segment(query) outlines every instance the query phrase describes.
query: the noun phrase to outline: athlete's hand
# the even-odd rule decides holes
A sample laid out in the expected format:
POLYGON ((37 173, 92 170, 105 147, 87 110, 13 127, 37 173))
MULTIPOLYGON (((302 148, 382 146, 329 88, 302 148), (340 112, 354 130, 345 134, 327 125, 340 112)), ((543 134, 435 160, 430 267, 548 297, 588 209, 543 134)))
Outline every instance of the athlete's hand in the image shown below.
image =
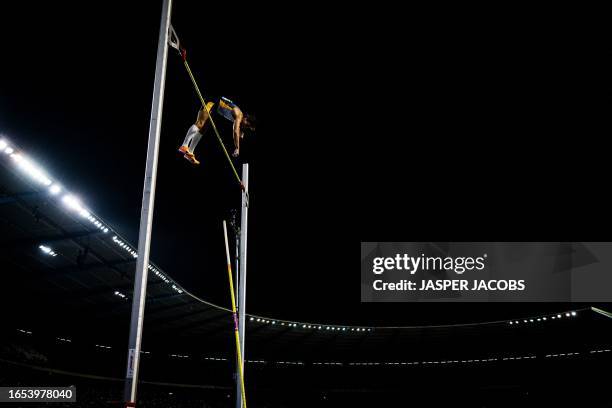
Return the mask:
POLYGON ((235 149, 232 155, 234 156, 232 157, 238 157, 239 155, 239 149, 235 149))

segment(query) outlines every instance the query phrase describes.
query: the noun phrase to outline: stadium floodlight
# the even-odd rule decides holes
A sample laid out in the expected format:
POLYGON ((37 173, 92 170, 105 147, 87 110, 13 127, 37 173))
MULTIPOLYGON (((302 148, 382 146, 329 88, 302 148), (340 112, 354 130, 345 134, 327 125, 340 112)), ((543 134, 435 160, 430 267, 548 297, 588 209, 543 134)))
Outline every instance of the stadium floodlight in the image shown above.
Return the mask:
POLYGON ((566 317, 570 317, 570 313, 568 312, 566 313, 565 314, 566 317))
POLYGON ((39 249, 44 253, 47 255, 54 257, 58 254, 49 247, 44 245, 39 245, 39 249))
POLYGON ((561 314, 558 314, 557 317, 558 318, 560 319, 562 316, 561 314))
POLYGON ((4 150, 4 152, 8 155, 12 154, 14 151, 14 149, 10 147, 6 147, 4 150))
POLYGON ((56 195, 60 193, 61 192, 61 188, 58 184, 54 184, 50 186, 49 191, 52 195, 56 195))
POLYGON ((4 140, 0 140, 0 151, 5 149, 8 145, 8 143, 4 140))
POLYGON ((63 203, 69 208, 76 211, 82 211, 83 209, 80 202, 75 196, 68 194, 69 195, 65 195, 62 199, 63 203))
POLYGON ((17 153, 10 155, 12 159, 16 162, 18 167, 31 178, 40 183, 46 186, 51 186, 52 182, 46 175, 44 171, 38 167, 21 155, 17 153))
POLYGON ((578 314, 574 311, 572 311, 571 314, 571 316, 575 316, 578 314))

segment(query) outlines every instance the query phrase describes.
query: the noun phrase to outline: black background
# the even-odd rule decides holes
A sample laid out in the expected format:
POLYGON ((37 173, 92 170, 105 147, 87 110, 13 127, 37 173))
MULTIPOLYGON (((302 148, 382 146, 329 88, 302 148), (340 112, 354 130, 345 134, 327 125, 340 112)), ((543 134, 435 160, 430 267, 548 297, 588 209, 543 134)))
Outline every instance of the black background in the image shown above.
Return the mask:
MULTIPOLYGON (((208 98, 227 96, 258 117, 258 133, 245 140, 242 158, 251 164, 251 201, 249 239, 249 312, 281 318, 350 324, 450 323, 512 317, 535 310, 558 310, 556 305, 517 305, 509 306, 455 305, 360 305, 356 270, 358 241, 547 240, 608 240, 610 199, 607 190, 607 82, 602 80, 607 54, 596 47, 578 22, 558 24, 549 14, 491 11, 487 18, 460 16, 453 10, 408 10, 400 15, 384 5, 363 15, 360 10, 332 10, 321 5, 243 9, 205 2, 174 2, 173 22, 188 53, 190 64, 208 98)), ((114 2, 78 4, 20 2, 19 7, 2 5, 3 58, 0 64, 0 130, 32 155, 107 222, 136 244, 160 9, 159 1, 146 7, 114 2)), ((206 135, 198 148, 202 166, 193 168, 175 153, 196 113, 198 101, 178 56, 171 49, 169 54, 152 253, 152 259, 192 293, 227 306, 221 221, 239 204, 239 190, 212 134, 206 135)), ((222 124, 227 146, 231 148, 229 123, 222 124)))

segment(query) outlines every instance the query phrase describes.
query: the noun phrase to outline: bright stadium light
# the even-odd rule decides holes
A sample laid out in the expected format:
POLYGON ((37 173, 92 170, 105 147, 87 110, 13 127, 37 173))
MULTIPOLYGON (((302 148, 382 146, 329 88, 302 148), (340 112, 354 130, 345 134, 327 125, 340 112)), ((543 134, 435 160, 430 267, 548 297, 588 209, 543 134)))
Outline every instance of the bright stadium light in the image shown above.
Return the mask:
POLYGON ((0 140, 0 151, 5 149, 8 145, 8 143, 4 140, 0 140))
POLYGON ((35 165, 30 161, 21 155, 17 153, 11 154, 11 158, 16 162, 18 167, 31 178, 40 183, 46 186, 51 186, 52 182, 47 176, 44 171, 35 165))
POLYGON ((39 245, 39 249, 44 253, 47 255, 54 257, 58 254, 49 247, 44 245, 39 245))
POLYGON ((63 203, 69 208, 76 211, 82 211, 83 209, 80 202, 77 198, 72 195, 65 195, 62 199, 63 203))
POLYGON ((13 153, 14 151, 15 150, 10 147, 6 147, 4 150, 5 153, 9 155, 13 153))
POLYGON ((61 192, 61 188, 58 184, 54 184, 49 188, 49 192, 53 195, 56 195, 60 193, 61 192))
POLYGON ((575 316, 578 314, 574 311, 572 311, 571 314, 571 316, 575 316))

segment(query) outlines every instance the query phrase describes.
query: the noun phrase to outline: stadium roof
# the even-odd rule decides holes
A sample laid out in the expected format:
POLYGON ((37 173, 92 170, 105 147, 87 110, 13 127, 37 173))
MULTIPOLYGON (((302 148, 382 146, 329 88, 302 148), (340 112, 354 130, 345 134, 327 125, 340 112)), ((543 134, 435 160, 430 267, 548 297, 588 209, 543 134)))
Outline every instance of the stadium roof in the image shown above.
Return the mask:
MULTIPOLYGON (((46 299, 45 311, 50 315, 60 313, 67 328, 83 324, 84 316, 95 316, 97 327, 109 322, 129 319, 137 247, 125 239, 89 207, 82 203, 76 194, 50 175, 7 138, 3 136, 0 140, 0 242, 2 262, 12 270, 12 286, 46 299)), ((149 333, 179 333, 183 337, 204 335, 208 337, 231 330, 230 310, 199 298, 184 288, 151 261, 148 285, 145 327, 149 333)), ((249 332, 249 340, 276 338, 293 338, 297 329, 308 329, 310 334, 329 331, 359 333, 359 337, 373 334, 373 327, 333 326, 310 323, 285 321, 261 316, 248 315, 250 325, 255 327, 249 332)))
MULTIPOLYGON (((41 324, 48 330, 74 333, 75 329, 84 335, 91 334, 113 341, 124 341, 127 337, 137 247, 125 239, 89 207, 80 201, 77 194, 47 173, 6 137, 0 139, 0 258, 4 270, 5 290, 11 293, 9 306, 15 308, 12 322, 22 328, 41 324)), ((396 344, 420 344, 422 337, 414 335, 416 330, 426 330, 435 336, 462 330, 472 334, 475 325, 464 325, 421 328, 380 328, 284 321, 262 316, 248 315, 247 340, 249 346, 269 351, 300 347, 308 352, 334 353, 340 350, 369 350, 396 344)), ((151 262, 148 286, 145 319, 145 343, 157 339, 179 338, 183 343, 206 341, 212 348, 227 349, 232 329, 230 310, 199 298, 184 288, 167 273, 151 262)), ((502 337, 510 325, 523 322, 504 321, 486 323, 502 337)))

